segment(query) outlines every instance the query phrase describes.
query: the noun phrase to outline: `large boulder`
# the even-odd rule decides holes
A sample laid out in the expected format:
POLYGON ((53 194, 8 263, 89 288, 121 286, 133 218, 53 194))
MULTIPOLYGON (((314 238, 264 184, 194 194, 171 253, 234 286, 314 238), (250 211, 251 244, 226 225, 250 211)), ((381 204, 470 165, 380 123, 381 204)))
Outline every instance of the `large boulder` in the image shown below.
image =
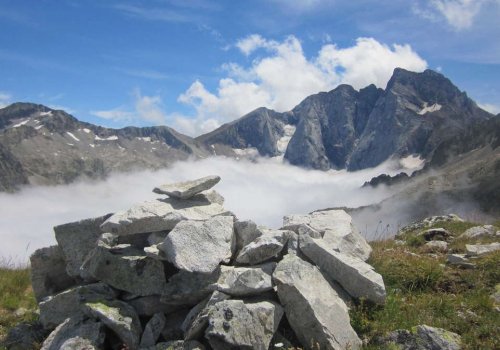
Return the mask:
POLYGON ((54 227, 55 236, 59 246, 63 253, 67 265, 66 269, 69 276, 87 278, 89 276, 81 275, 80 268, 89 252, 96 247, 98 239, 100 238, 102 232, 99 226, 112 215, 110 214, 101 217, 88 219, 61 225, 54 227))
POLYGON ((284 230, 263 230, 263 234, 242 248, 236 258, 236 262, 240 264, 247 264, 252 265, 259 264, 273 258, 278 256, 282 251, 287 241, 288 236, 284 230))
POLYGON ((46 329, 53 329, 67 318, 81 313, 81 303, 99 300, 109 300, 114 298, 118 295, 112 288, 102 283, 93 284, 75 287, 45 299, 39 303, 40 315, 40 321, 46 329))
POLYGON ((273 274, 273 280, 277 287, 277 292, 281 303, 284 307, 287 318, 296 335, 306 349, 311 349, 312 344, 317 344, 320 349, 361 349, 361 341, 351 326, 347 306, 330 284, 316 267, 294 255, 287 255, 278 265, 273 274))
POLYGON ((366 261, 371 253, 372 250, 370 246, 354 226, 352 220, 351 216, 347 214, 344 210, 326 210, 322 211, 318 211, 305 215, 288 215, 283 218, 283 228, 292 230, 300 235, 299 229, 305 225, 322 235, 324 240, 328 243, 331 248, 341 253, 354 256, 366 261))
POLYGON ((88 256, 82 268, 91 276, 110 285, 115 288, 135 294, 139 296, 157 295, 162 294, 166 286, 166 279, 163 262, 147 257, 144 252, 129 245, 119 245, 112 247, 107 246, 104 244, 99 244, 88 256))
POLYGON ((194 306, 208 296, 213 290, 212 285, 217 282, 220 274, 220 268, 209 274, 203 273, 193 273, 185 271, 181 271, 174 275, 169 279, 165 290, 160 300, 163 303, 174 306, 194 306))
POLYGON ((103 348, 104 338, 105 338, 104 329, 102 323, 86 319, 81 316, 75 316, 67 319, 60 324, 47 338, 42 345, 41 350, 99 350, 103 348))
POLYGON ((218 291, 214 291, 211 295, 201 302, 192 308, 186 316, 182 324, 182 329, 184 333, 184 340, 192 340, 200 338, 203 334, 208 325, 208 320, 209 314, 215 304, 221 301, 229 299, 230 297, 229 295, 222 293, 218 291))
POLYGON ((282 307, 276 303, 269 301, 264 301, 252 303, 239 300, 225 300, 214 305, 209 317, 209 325, 205 333, 206 338, 214 349, 244 349, 267 350, 273 336, 276 331, 283 313, 282 307))
POLYGON ((206 220, 213 216, 221 214, 225 212, 224 208, 219 203, 212 203, 206 199, 197 199, 181 200, 173 198, 168 198, 164 199, 158 199, 141 203, 134 206, 128 210, 116 213, 106 220, 101 226, 101 230, 121 235, 126 235, 138 233, 172 230, 179 221, 187 220, 206 220))
POLYGON ((256 295, 270 290, 273 288, 272 281, 272 274, 277 264, 272 262, 263 265, 251 267, 241 267, 221 266, 221 273, 215 287, 219 291, 223 292, 232 296, 247 296, 256 295))
POLYGON ((153 192, 160 194, 165 194, 171 197, 181 199, 188 199, 203 191, 207 190, 211 188, 217 184, 221 179, 219 176, 209 176, 201 178, 195 180, 170 184, 165 184, 158 187, 154 188, 153 192))
POLYGON ((75 280, 68 275, 66 271, 66 265, 63 254, 59 246, 52 246, 50 247, 42 248, 35 251, 30 257, 31 267, 31 281, 34 294, 37 301, 41 301, 46 297, 69 288, 75 285, 75 280))
POLYGON ((85 303, 83 307, 84 312, 89 316, 99 320, 116 334, 127 347, 128 349, 133 350, 138 349, 142 332, 142 327, 138 316, 134 309, 126 303, 118 300, 110 301, 100 300, 102 301, 89 302, 85 303))
POLYGON ((315 239, 303 234, 299 239, 300 250, 313 262, 329 277, 337 282, 352 296, 358 298, 364 298, 376 303, 384 303, 386 295, 385 286, 381 275, 375 272, 373 267, 360 259, 334 251, 323 239, 315 239))
POLYGON ((477 238, 497 236, 497 231, 494 225, 484 225, 482 226, 476 226, 468 229, 462 234, 458 237, 461 238, 473 239, 477 238))
POLYGON ((164 252, 168 260, 178 268, 185 271, 192 272, 210 273, 214 271, 222 261, 228 261, 231 257, 232 253, 231 249, 233 240, 233 219, 229 216, 217 216, 204 221, 182 221, 173 229, 158 248, 164 252))

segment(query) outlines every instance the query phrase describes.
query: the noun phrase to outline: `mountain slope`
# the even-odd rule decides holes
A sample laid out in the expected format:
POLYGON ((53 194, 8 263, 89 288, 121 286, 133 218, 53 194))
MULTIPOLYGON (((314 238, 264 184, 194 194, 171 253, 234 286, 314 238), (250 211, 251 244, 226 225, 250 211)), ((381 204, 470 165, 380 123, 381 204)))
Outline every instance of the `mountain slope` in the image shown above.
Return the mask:
POLYGON ((45 106, 26 103, 17 103, 0 110, 0 177, 2 181, 2 190, 15 190, 19 184, 59 184, 71 182, 80 177, 95 178, 103 178, 112 171, 126 171, 145 168, 156 169, 168 166, 175 161, 192 157, 196 158, 209 156, 207 152, 195 141, 165 126, 141 128, 131 127, 116 130, 101 127, 79 121, 63 111, 53 110, 45 106))
POLYGON ((294 165, 324 170, 333 169, 357 170, 375 166, 392 157, 401 158, 412 155, 429 160, 436 148, 442 141, 459 133, 475 123, 490 118, 491 114, 481 109, 470 99, 441 74, 430 70, 418 73, 396 68, 385 90, 379 89, 372 85, 358 91, 347 85, 341 85, 332 91, 319 93, 308 97, 290 112, 280 113, 263 109, 259 109, 210 133, 196 139, 210 147, 221 144, 234 148, 255 147, 262 156, 278 156, 277 149, 286 145, 280 140, 285 134, 285 124, 295 126, 294 133, 288 136, 284 158, 294 165))

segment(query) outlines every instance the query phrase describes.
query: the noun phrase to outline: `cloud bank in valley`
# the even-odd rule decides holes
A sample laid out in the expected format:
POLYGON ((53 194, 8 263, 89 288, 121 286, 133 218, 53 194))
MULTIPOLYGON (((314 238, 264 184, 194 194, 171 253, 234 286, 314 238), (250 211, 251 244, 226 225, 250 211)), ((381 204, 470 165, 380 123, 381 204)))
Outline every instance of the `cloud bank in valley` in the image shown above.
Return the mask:
POLYGON ((134 203, 155 198, 160 196, 151 192, 154 187, 163 183, 188 180, 212 174, 218 174, 223 178, 216 188, 226 199, 225 207, 234 212, 240 219, 251 219, 260 224, 276 228, 280 227, 283 215, 294 213, 304 213, 323 208, 339 206, 348 206, 355 207, 377 202, 388 196, 386 189, 359 189, 364 182, 381 173, 395 173, 399 170, 392 163, 387 163, 382 166, 353 173, 341 172, 325 172, 303 169, 263 159, 253 163, 222 158, 212 158, 200 161, 179 162, 169 169, 154 172, 150 171, 112 175, 104 182, 80 182, 65 186, 27 188, 16 194, 0 193, 0 206, 2 214, 0 218, 0 257, 24 263, 35 249, 55 243, 52 227, 60 224, 127 209, 134 203))

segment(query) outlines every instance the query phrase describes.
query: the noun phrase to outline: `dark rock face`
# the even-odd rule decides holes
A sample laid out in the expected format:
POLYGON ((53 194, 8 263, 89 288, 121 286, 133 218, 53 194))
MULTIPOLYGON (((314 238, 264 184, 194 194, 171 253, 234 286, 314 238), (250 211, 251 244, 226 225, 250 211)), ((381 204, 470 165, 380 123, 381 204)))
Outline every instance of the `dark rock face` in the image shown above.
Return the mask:
POLYGON ((261 108, 208 134, 200 136, 196 139, 208 146, 221 144, 234 148, 256 147, 261 155, 272 156, 278 155, 276 143, 284 133, 283 128, 286 124, 295 125, 296 129, 288 144, 284 158, 294 165, 323 170, 334 169, 358 170, 378 165, 392 156, 401 157, 417 154, 426 159, 430 159, 434 151, 443 141, 464 131, 474 124, 492 118, 491 114, 481 109, 470 99, 441 74, 430 70, 419 73, 411 72, 397 68, 384 91, 372 85, 358 91, 347 85, 341 85, 329 92, 323 92, 308 97, 290 112, 278 113, 261 108))

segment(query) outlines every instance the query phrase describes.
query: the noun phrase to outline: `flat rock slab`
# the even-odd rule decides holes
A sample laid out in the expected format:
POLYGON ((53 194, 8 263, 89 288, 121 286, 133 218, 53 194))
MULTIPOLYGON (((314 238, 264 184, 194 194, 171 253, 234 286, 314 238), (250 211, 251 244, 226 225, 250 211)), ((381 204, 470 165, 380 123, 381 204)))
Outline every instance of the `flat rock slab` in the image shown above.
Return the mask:
POLYGON ((81 313, 80 309, 82 303, 89 301, 114 299, 118 294, 110 287, 102 283, 96 283, 87 285, 75 287, 55 295, 47 298, 39 303, 40 315, 40 321, 46 329, 53 329, 66 319, 81 313))
POLYGON ((103 348, 103 346, 105 335, 102 323, 91 320, 86 320, 80 316, 65 319, 50 335, 49 335, 42 345, 41 350, 99 350, 103 348))
POLYGON ((381 304, 385 302, 386 293, 384 283, 381 275, 375 272, 372 266, 357 258, 339 253, 330 248, 328 244, 321 239, 315 239, 303 234, 299 239, 300 250, 313 262, 329 277, 337 282, 352 296, 356 298, 365 298, 373 302, 381 304))
POLYGON ((354 256, 366 261, 371 253, 372 250, 370 246, 353 225, 352 218, 343 210, 325 210, 315 212, 305 215, 288 215, 283 218, 283 228, 292 230, 298 234, 300 234, 299 230, 302 225, 306 225, 315 231, 320 233, 325 241, 329 244, 331 248, 341 253, 354 256))
POLYGON ((124 302, 116 300, 112 301, 103 301, 89 302, 85 303, 83 309, 87 315, 98 319, 115 333, 130 350, 138 349, 142 332, 141 324, 138 316, 133 307, 124 302))
POLYGON ((178 222, 185 220, 206 220, 213 216, 224 213, 225 209, 219 203, 212 203, 207 200, 192 199, 188 200, 181 200, 173 198, 168 198, 164 199, 158 199, 141 203, 134 206, 128 210, 116 213, 109 218, 101 225, 101 229, 106 232, 111 232, 120 235, 128 235, 138 233, 172 230, 178 222))
POLYGON ((209 317, 209 325, 204 335, 214 349, 244 349, 267 350, 273 336, 277 329, 283 313, 282 307, 276 303, 268 301, 264 301, 255 303, 246 303, 241 300, 225 300, 214 305, 209 317))
POLYGON ((272 279, 272 274, 277 264, 273 262, 253 267, 239 267, 221 266, 221 273, 217 282, 214 287, 218 291, 223 292, 232 296, 240 296, 238 297, 256 295, 270 290, 273 288, 272 279))
POLYGON ((219 176, 209 176, 201 178, 195 180, 170 184, 165 184, 158 187, 154 188, 153 192, 160 194, 165 194, 171 197, 181 199, 188 199, 201 192, 209 189, 216 185, 221 179, 219 176))
POLYGON ((59 246, 60 246, 67 263, 67 273, 71 276, 85 278, 89 276, 81 276, 80 271, 81 266, 89 252, 96 247, 98 239, 100 238, 102 232, 99 226, 111 216, 110 214, 101 217, 88 219, 61 225, 54 227, 55 236, 59 246))
POLYGON ((494 242, 496 243, 484 244, 470 245, 466 244, 466 252, 468 256, 481 256, 495 251, 500 250, 500 243, 498 242, 494 242))
POLYGON ((179 269, 190 272, 212 273, 222 261, 229 260, 232 254, 231 248, 234 237, 233 222, 233 218, 228 216, 217 216, 204 221, 182 221, 172 230, 159 247, 165 254, 168 260, 179 269))
POLYGON ((351 326, 347 307, 338 294, 317 268, 294 255, 287 255, 278 265, 273 275, 274 282, 277 286, 277 292, 281 303, 284 307, 287 318, 290 324, 302 345, 308 347, 312 344, 317 344, 322 349, 360 349, 362 344, 356 333, 351 326))
POLYGON ((146 347, 150 347, 155 345, 165 325, 166 321, 165 315, 162 313, 156 313, 148 322, 145 327, 141 339, 140 346, 141 348, 146 347))
POLYGON ((259 264, 273 258, 278 256, 282 251, 286 243, 286 240, 288 236, 284 230, 264 230, 262 235, 258 237, 253 241, 242 248, 235 261, 240 264, 247 264, 252 265, 259 264))
POLYGON ((66 271, 66 264, 63 253, 59 246, 52 246, 50 247, 42 248, 35 251, 30 257, 31 269, 31 281, 35 297, 38 302, 42 300, 46 297, 67 289, 75 285, 76 284, 75 280, 68 275, 66 271))
POLYGON ((467 229, 464 233, 459 236, 459 238, 469 238, 469 239, 485 237, 497 236, 496 228, 492 225, 485 225, 481 226, 477 226, 467 229))
POLYGON ((203 333, 208 326, 208 318, 211 311, 214 305, 219 302, 230 298, 230 296, 224 293, 218 291, 214 291, 211 295, 201 302, 192 308, 186 316, 182 324, 182 330, 184 333, 184 340, 190 340, 199 339, 203 334, 203 333))
POLYGON ((119 245, 114 247, 110 247, 105 245, 98 245, 89 255, 82 268, 91 276, 117 289, 129 292, 138 296, 158 295, 163 293, 166 286, 166 279, 163 262, 147 257, 144 252, 128 245, 119 245))

